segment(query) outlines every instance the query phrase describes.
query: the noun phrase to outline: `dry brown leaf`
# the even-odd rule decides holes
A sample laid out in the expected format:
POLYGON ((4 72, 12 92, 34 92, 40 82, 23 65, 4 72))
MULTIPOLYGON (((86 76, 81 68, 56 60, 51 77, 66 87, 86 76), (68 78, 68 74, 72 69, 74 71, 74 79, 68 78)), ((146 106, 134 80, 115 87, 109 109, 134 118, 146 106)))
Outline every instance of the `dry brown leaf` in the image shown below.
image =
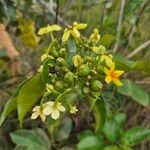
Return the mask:
POLYGON ((14 58, 20 54, 16 51, 16 50, 12 43, 12 41, 9 35, 5 29, 5 26, 2 24, 0 24, 0 49, 5 47, 7 50, 8 55, 11 59, 14 58))

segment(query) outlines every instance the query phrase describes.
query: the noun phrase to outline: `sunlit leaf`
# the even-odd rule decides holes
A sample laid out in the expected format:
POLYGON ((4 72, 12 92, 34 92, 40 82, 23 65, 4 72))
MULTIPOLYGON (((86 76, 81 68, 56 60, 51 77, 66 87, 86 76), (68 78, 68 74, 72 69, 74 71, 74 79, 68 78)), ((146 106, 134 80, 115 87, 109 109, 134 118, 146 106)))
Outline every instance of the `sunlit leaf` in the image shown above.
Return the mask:
POLYGON ((95 131, 98 131, 99 130, 104 126, 106 118, 106 111, 105 104, 103 100, 100 100, 98 99, 95 104, 93 108, 93 111, 95 119, 95 131))
POLYGON ((23 82, 22 82, 18 87, 12 96, 7 102, 5 105, 4 109, 0 117, 0 127, 4 121, 9 114, 14 110, 17 109, 17 97, 19 93, 20 90, 25 83, 29 81, 27 80, 23 82))
POLYGON ((103 132, 104 134, 110 142, 115 142, 117 140, 119 133, 120 128, 118 122, 114 119, 113 118, 111 119, 106 121, 104 127, 103 128, 103 132))
POLYGON ((45 89, 45 86, 42 80, 41 74, 38 74, 35 76, 24 85, 23 86, 21 89, 17 98, 18 115, 20 123, 22 123, 23 120, 26 114, 33 106, 39 99, 42 95, 45 89))
POLYGON ((150 129, 149 129, 142 127, 134 127, 130 129, 125 132, 124 133, 122 136, 121 140, 122 144, 129 145, 134 145, 138 144, 147 138, 150 137, 150 129))
POLYGON ((124 95, 129 96, 134 100, 140 104, 144 106, 148 106, 149 104, 149 96, 147 92, 141 87, 133 82, 134 81, 128 80, 122 80, 123 86, 119 87, 118 86, 118 91, 119 93, 124 95))
POLYGON ((124 124, 126 119, 126 115, 123 113, 120 113, 116 114, 114 118, 115 118, 115 119, 119 125, 120 126, 122 127, 124 124))
POLYGON ((51 146, 50 141, 48 137, 44 131, 40 129, 36 128, 38 129, 30 130, 22 129, 18 130, 15 132, 11 133, 11 138, 14 143, 18 146, 22 147, 26 147, 28 149, 33 150, 37 149, 42 150, 51 150, 51 146))
POLYGON ((136 64, 136 62, 129 60, 124 57, 120 55, 115 55, 113 58, 114 61, 116 65, 116 68, 122 70, 130 70, 134 68, 136 64))
POLYGON ((99 141, 99 139, 95 136, 88 136, 84 138, 77 144, 77 150, 100 150, 101 148, 101 141, 99 141))

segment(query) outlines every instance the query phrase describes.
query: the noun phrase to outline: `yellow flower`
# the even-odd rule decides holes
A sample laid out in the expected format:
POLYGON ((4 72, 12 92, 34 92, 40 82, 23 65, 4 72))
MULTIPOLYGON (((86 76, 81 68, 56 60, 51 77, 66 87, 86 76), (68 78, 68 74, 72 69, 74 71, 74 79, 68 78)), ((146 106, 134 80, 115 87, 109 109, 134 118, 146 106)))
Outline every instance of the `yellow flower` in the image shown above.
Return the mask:
POLYGON ((42 54, 41 59, 42 63, 48 56, 48 54, 46 53, 44 54, 42 54))
POLYGON ((44 123, 45 119, 46 121, 46 115, 43 113, 43 109, 45 107, 45 105, 43 104, 43 108, 42 107, 40 106, 35 106, 33 109, 33 114, 31 115, 31 119, 35 119, 38 118, 38 115, 44 123))
POLYGON ((38 32, 38 35, 42 35, 47 34, 54 31, 60 31, 61 29, 62 28, 58 25, 54 24, 55 25, 47 25, 46 27, 42 27, 38 32))
POLYGON ((92 49, 94 53, 99 54, 104 54, 106 52, 106 48, 102 45, 101 45, 98 47, 94 46, 92 49))
POLYGON ((64 33, 62 37, 62 41, 64 42, 68 40, 70 36, 71 35, 76 38, 79 38, 80 37, 80 33, 81 32, 77 31, 83 29, 87 27, 87 24, 80 23, 74 22, 72 26, 69 26, 67 29, 66 27, 64 33))
POLYGON ((48 58, 53 59, 55 59, 53 56, 48 54, 49 53, 44 53, 43 55, 42 53, 41 60, 42 62, 48 58))
POLYGON ((75 67, 76 67, 82 64, 83 60, 81 56, 79 55, 75 55, 72 59, 72 61, 75 67))
POLYGON ((98 42, 100 39, 101 35, 99 33, 98 29, 96 27, 93 31, 93 32, 90 37, 91 40, 94 41, 98 42))
POLYGON ((75 114, 77 114, 75 113, 79 110, 75 107, 77 106, 71 106, 70 109, 70 113, 75 114))
POLYGON ((110 69, 109 70, 106 68, 104 68, 104 72, 106 75, 105 80, 107 83, 111 83, 109 82, 114 81, 112 82, 118 86, 122 86, 123 85, 121 81, 120 82, 119 77, 125 72, 121 70, 115 70, 115 63, 113 63, 110 65, 110 69))
POLYGON ((101 62, 105 61, 106 65, 109 66, 112 64, 112 58, 113 56, 111 54, 107 55, 105 54, 101 56, 101 62))
POLYGON ((51 117, 55 120, 59 118, 60 114, 60 112, 64 112, 65 111, 65 107, 61 105, 61 103, 60 102, 54 103, 53 101, 49 101, 48 103, 47 101, 45 108, 44 106, 43 113, 46 115, 51 115, 51 117))

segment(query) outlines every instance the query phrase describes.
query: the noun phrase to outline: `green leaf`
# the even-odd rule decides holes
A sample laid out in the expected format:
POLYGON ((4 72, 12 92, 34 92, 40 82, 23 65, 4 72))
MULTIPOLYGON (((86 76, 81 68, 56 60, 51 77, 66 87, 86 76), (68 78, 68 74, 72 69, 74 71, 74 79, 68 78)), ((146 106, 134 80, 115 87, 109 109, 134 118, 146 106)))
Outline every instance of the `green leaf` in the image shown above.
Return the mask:
POLYGON ((39 128, 38 129, 30 130, 22 129, 10 134, 12 141, 18 146, 26 147, 29 150, 29 149, 32 150, 38 149, 41 150, 51 150, 51 145, 48 137, 44 131, 39 128))
POLYGON ((118 86, 118 91, 119 93, 124 95, 129 96, 134 100, 140 104, 144 106, 148 106, 149 104, 149 96, 147 92, 141 87, 130 80, 122 80, 123 86, 119 87, 118 86))
POLYGON ((110 145, 105 147, 101 150, 121 150, 115 145, 110 145))
POLYGON ((115 42, 113 41, 117 38, 112 34, 104 34, 106 35, 102 36, 101 40, 100 38, 100 43, 103 45, 107 47, 109 47, 112 42, 115 42))
POLYGON ((121 128, 124 124, 126 119, 126 115, 123 113, 117 113, 119 114, 115 115, 115 117, 114 117, 116 121, 119 125, 121 128))
POLYGON ((88 136, 84 138, 77 144, 77 150, 100 150, 101 148, 101 144, 99 140, 96 136, 88 136))
POLYGON ((38 74, 35 76, 24 85, 23 86, 20 91, 17 99, 18 115, 20 123, 22 124, 22 122, 26 114, 39 99, 42 96, 45 89, 45 86, 42 80, 41 74, 38 74))
POLYGON ((123 134, 121 139, 121 143, 125 145, 134 145, 138 144, 147 138, 150 137, 150 129, 149 129, 142 127, 134 127, 128 130, 123 134))
POLYGON ((42 74, 42 78, 44 83, 49 83, 50 82, 49 73, 49 67, 51 67, 55 65, 55 63, 53 59, 48 59, 44 61, 43 65, 42 74))
POLYGON ((95 131, 94 133, 92 130, 85 130, 83 131, 78 134, 78 138, 80 141, 86 137, 88 136, 92 136, 95 135, 95 131))
POLYGON ((118 123, 117 122, 114 118, 111 119, 106 121, 104 127, 103 126, 103 131, 104 135, 108 138, 106 139, 110 139, 108 140, 113 143, 114 142, 117 140, 119 133, 120 128, 118 123))
POLYGON ((7 102, 5 105, 4 109, 0 117, 0 127, 4 121, 9 114, 14 110, 17 108, 17 97, 19 93, 20 90, 24 84, 28 82, 28 80, 27 80, 23 82, 18 86, 18 87, 12 96, 7 102))
POLYGON ((143 61, 145 60, 139 60, 138 62, 137 60, 136 67, 135 65, 134 70, 139 70, 144 71, 148 73, 150 73, 150 63, 148 62, 143 61))
POLYGON ((134 13, 138 7, 142 5, 142 2, 145 2, 142 0, 132 0, 128 2, 125 10, 125 15, 130 15, 131 13, 134 14, 134 13))
POLYGON ((57 129, 55 133, 57 134, 55 134, 55 138, 57 141, 61 141, 64 140, 68 138, 72 129, 73 124, 71 119, 68 117, 69 118, 64 118, 61 122, 61 124, 57 129))
POLYGON ((113 58, 114 61, 116 65, 116 68, 122 70, 127 70, 125 71, 133 69, 135 66, 137 62, 136 62, 129 60, 128 60, 124 57, 120 55, 115 55, 113 58))
POLYGON ((98 99, 95 104, 93 108, 93 111, 95 119, 95 131, 97 131, 101 129, 104 125, 106 120, 106 109, 105 104, 103 100, 100 100, 98 99))

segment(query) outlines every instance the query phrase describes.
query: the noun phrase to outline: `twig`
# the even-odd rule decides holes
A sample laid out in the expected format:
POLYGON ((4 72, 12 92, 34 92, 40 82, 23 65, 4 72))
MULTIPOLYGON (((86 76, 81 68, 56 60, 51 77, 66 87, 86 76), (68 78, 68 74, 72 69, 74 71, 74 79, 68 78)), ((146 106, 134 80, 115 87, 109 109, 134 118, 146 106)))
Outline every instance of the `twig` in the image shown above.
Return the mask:
POLYGON ((120 41, 121 32, 122 26, 123 17, 124 13, 124 9, 126 1, 127 0, 122 0, 121 3, 120 13, 119 16, 117 28, 117 35, 115 44, 113 49, 113 53, 116 53, 118 49, 120 41))
MULTIPOLYGON (((48 4, 41 0, 38 0, 36 1, 39 5, 45 9, 50 13, 53 14, 55 17, 56 14, 53 7, 52 6, 50 7, 48 4)), ((57 19, 61 24, 64 24, 65 26, 68 26, 68 23, 62 19, 58 14, 57 19)), ((53 6, 56 4, 53 2, 53 6)), ((52 4, 51 4, 52 5, 52 4)))
POLYGON ((147 80, 143 81, 136 81, 137 84, 150 84, 150 81, 145 81, 147 80))
POLYGON ((106 11, 105 8, 106 10, 106 5, 108 0, 107 0, 103 2, 102 11, 101 11, 100 24, 102 25, 104 21, 105 11, 106 11))
POLYGON ((150 45, 150 40, 147 41, 141 45, 139 46, 128 55, 127 54, 127 58, 131 58, 140 52, 145 48, 150 45))
POLYGON ((56 3, 57 3, 56 10, 55 22, 57 25, 58 20, 59 8, 59 0, 57 0, 56 3))
POLYGON ((132 26, 130 30, 129 29, 129 34, 125 49, 126 53, 129 47, 130 42, 133 37, 134 33, 136 32, 136 28, 140 20, 140 18, 143 12, 150 1, 148 0, 146 0, 141 7, 141 8, 137 13, 134 24, 132 26))

